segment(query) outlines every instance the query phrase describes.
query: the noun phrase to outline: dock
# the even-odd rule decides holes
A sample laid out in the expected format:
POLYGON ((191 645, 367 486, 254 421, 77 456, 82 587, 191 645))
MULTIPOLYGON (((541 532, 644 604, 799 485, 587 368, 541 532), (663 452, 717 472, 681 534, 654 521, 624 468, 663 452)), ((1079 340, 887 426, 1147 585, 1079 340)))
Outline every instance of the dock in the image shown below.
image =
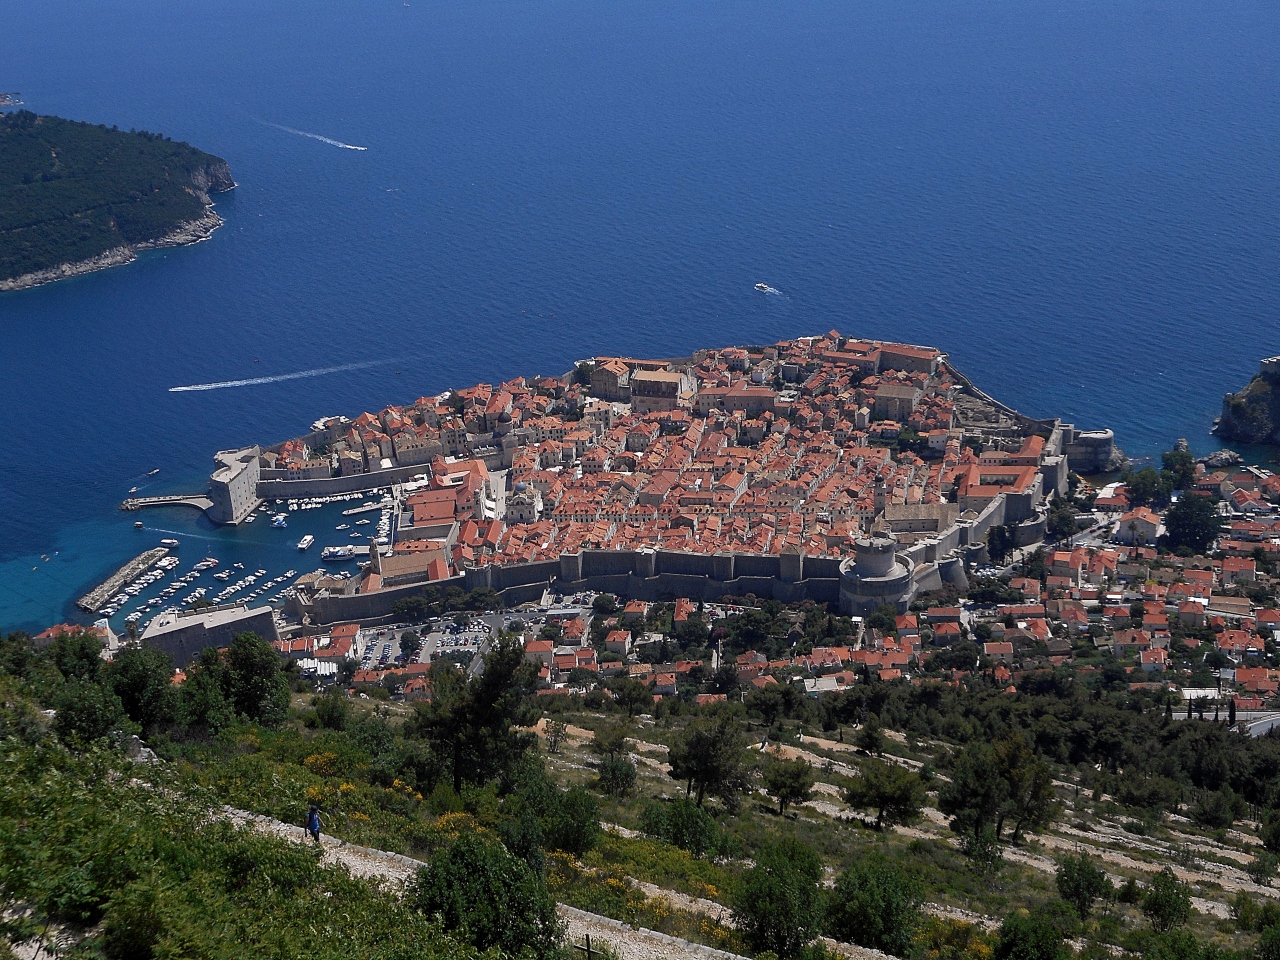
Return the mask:
POLYGON ((352 516, 368 512, 381 511, 384 509, 389 509, 389 505, 384 505, 380 503, 374 504, 366 504, 358 507, 346 509, 342 511, 342 516, 352 516))
POLYGON ((165 547, 156 547, 138 556, 121 567, 99 586, 77 601, 77 606, 89 613, 95 613, 126 584, 135 578, 167 554, 169 550, 165 547))

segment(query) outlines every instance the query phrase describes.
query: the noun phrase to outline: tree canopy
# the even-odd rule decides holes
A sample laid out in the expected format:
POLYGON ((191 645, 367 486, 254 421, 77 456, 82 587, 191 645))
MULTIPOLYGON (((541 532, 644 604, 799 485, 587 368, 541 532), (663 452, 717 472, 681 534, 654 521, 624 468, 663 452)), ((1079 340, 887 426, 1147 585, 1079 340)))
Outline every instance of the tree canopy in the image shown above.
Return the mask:
POLYGON ((1211 543, 1219 537, 1225 528, 1225 523, 1217 511, 1216 504, 1208 498, 1195 495, 1184 495, 1166 511, 1165 518, 1169 547, 1175 551, 1186 549, 1196 554, 1205 552, 1211 543))
POLYGON ((450 770, 454 792, 460 792, 464 783, 480 784, 511 770, 535 741, 535 735, 516 729, 533 721, 524 699, 536 688, 536 672, 524 659, 520 646, 513 640, 503 639, 484 657, 483 668, 475 677, 458 669, 450 661, 438 660, 431 672, 432 698, 419 704, 405 727, 407 735, 427 741, 433 752, 444 760, 450 770))
POLYGON ((696 805, 701 807, 706 795, 710 793, 730 802, 744 787, 742 756, 744 741, 737 724, 729 716, 723 716, 716 721, 694 724, 672 743, 668 752, 671 778, 686 782, 686 797, 696 792, 696 805))
POLYGON ((877 830, 900 824, 909 824, 919 818, 925 799, 925 786, 918 775, 893 763, 869 758, 860 765, 859 776, 850 781, 844 792, 844 800, 854 809, 869 809, 875 811, 877 830))
POLYGON ((0 115, 0 281, 67 263, 83 261, 119 247, 154 241, 172 232, 182 223, 200 218, 205 212, 204 192, 213 182, 226 189, 232 183, 211 178, 210 171, 225 170, 225 161, 187 145, 147 132, 131 132, 22 111, 0 115))

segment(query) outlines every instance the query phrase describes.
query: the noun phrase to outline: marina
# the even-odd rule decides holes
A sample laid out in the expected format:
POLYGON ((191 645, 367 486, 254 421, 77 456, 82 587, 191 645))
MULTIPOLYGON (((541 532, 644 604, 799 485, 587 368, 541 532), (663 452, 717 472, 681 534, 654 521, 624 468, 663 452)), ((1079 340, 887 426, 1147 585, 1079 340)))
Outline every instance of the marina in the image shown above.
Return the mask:
MULTIPOLYGON (((130 575, 116 580, 99 595, 97 614, 108 619, 114 630, 145 631, 157 616, 175 614, 195 604, 266 603, 281 611, 292 594, 297 571, 287 568, 299 555, 318 548, 328 575, 342 577, 341 564, 369 558, 371 542, 388 552, 394 504, 409 485, 316 497, 267 499, 257 503, 239 525, 209 528, 205 519, 185 510, 170 510, 155 526, 133 521, 135 529, 165 536, 160 542, 170 554, 149 570, 130 568, 130 575), (321 511, 307 519, 334 533, 290 535, 289 522, 301 511, 321 511), (354 502, 359 513, 379 512, 379 517, 340 523, 340 509, 354 502), (201 559, 182 574, 179 548, 199 550, 201 559)), ((190 506, 179 498, 157 498, 152 506, 190 506)))

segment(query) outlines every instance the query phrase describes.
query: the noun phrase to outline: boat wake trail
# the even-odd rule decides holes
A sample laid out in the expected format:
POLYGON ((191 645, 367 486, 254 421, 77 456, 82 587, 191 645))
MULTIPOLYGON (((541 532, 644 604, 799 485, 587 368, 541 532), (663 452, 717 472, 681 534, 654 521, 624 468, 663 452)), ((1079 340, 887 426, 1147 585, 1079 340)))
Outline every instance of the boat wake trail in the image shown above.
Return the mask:
POLYGON ((375 361, 314 369, 284 374, 262 377, 171 387, 167 392, 197 392, 268 384, 292 380, 321 376, 334 373, 368 368, 376 365, 375 361))
POLYGON ((293 128, 263 120, 258 121, 263 124, 281 131, 313 139, 339 148, 357 151, 366 151, 368 147, 349 144, 322 135, 293 128))

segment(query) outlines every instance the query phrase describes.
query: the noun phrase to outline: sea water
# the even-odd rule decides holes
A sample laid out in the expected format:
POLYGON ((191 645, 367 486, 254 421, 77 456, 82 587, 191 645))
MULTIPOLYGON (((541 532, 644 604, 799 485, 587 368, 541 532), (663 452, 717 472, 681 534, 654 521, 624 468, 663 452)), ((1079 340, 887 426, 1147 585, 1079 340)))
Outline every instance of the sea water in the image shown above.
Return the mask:
POLYGON ((192 511, 125 514, 115 508, 133 485, 145 494, 202 490, 214 450, 295 436, 322 414, 347 414, 516 374, 558 374, 594 353, 676 356, 704 346, 767 341, 825 331, 938 345, 982 387, 1026 413, 1112 428, 1129 454, 1154 455, 1185 435, 1198 453, 1217 446, 1207 432, 1225 391, 1237 389, 1277 346, 1280 275, 1280 19, 1270 1, 1110 0, 299 0, 8 3, 0 36, 0 89, 18 91, 34 111, 164 133, 228 159, 239 187, 216 199, 225 224, 208 242, 0 299, 0 393, 5 445, 0 461, 0 628, 40 627, 76 613, 70 603, 130 556, 176 532, 185 570, 206 553, 276 574, 317 567, 322 545, 344 541, 333 508, 293 516, 288 528, 215 529, 192 511), (318 544, 300 558, 293 544, 308 531, 318 544))

